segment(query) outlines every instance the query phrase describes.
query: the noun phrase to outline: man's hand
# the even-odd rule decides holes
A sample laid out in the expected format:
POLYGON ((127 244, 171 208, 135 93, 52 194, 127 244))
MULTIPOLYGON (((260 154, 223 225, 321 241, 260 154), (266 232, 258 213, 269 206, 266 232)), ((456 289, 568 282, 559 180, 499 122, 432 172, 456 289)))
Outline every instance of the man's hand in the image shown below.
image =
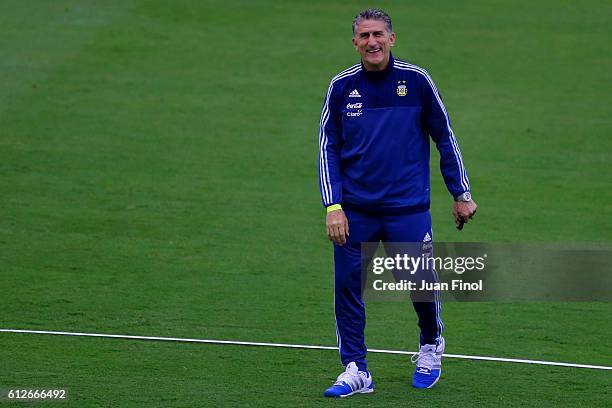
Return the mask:
POLYGON ((332 241, 338 245, 344 245, 349 234, 349 230, 348 221, 344 212, 342 209, 340 209, 327 213, 326 220, 327 234, 330 241, 332 241))
POLYGON ((453 203, 452 212, 456 223, 456 227, 458 230, 462 230, 464 225, 471 219, 472 219, 476 212, 477 204, 472 200, 467 202, 463 201, 457 201, 453 203))

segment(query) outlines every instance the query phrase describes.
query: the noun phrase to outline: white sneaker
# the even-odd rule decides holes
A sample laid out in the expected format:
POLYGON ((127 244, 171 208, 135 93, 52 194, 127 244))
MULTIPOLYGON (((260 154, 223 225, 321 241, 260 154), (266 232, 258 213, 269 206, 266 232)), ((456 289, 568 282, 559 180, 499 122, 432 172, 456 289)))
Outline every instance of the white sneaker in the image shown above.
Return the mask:
POLYGON ((445 345, 444 337, 440 337, 440 340, 438 344, 427 344, 420 347, 419 353, 414 355, 411 360, 416 366, 413 376, 413 387, 418 388, 431 388, 437 383, 440 378, 441 372, 441 363, 445 345))
POLYGON ((324 392, 324 397, 346 397, 358 393, 370 393, 374 391, 372 377, 368 371, 359 371, 356 363, 352 362, 347 365, 346 371, 339 375, 335 383, 324 392))

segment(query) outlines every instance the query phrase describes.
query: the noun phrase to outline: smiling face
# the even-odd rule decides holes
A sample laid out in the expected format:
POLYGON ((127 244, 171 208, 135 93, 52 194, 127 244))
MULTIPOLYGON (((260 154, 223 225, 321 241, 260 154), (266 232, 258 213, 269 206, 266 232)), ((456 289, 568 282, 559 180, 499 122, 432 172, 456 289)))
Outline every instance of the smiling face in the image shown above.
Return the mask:
POLYGON ((362 20, 359 24, 353 37, 352 41, 355 48, 361 55, 361 59, 366 70, 371 71, 380 71, 386 68, 389 61, 391 48, 394 44, 395 40, 395 33, 387 31, 385 22, 378 20, 362 20))

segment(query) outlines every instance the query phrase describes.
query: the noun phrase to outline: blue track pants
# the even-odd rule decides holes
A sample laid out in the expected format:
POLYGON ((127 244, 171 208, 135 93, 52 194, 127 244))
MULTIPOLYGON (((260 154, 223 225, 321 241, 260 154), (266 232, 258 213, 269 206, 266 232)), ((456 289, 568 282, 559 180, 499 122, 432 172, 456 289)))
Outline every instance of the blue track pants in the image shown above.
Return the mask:
MULTIPOLYGON (((414 214, 396 215, 375 215, 344 209, 349 223, 349 236, 346 244, 342 246, 334 245, 335 297, 335 313, 338 344, 342 364, 345 366, 354 361, 362 371, 367 369, 366 355, 367 349, 365 344, 364 333, 366 321, 365 306, 362 297, 362 275, 361 242, 422 242, 427 233, 432 238, 431 219, 429 211, 414 214)), ((431 302, 413 302, 413 306, 417 314, 420 331, 420 344, 436 344, 444 328, 440 315, 440 301, 431 302)))

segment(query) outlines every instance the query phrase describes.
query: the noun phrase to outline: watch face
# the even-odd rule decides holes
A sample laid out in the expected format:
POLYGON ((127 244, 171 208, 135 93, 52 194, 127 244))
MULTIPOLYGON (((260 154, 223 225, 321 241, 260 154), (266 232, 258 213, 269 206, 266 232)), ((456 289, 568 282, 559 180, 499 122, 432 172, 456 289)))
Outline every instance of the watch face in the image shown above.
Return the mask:
POLYGON ((463 195, 463 200, 466 201, 471 201, 471 193, 469 192, 465 192, 463 195))

